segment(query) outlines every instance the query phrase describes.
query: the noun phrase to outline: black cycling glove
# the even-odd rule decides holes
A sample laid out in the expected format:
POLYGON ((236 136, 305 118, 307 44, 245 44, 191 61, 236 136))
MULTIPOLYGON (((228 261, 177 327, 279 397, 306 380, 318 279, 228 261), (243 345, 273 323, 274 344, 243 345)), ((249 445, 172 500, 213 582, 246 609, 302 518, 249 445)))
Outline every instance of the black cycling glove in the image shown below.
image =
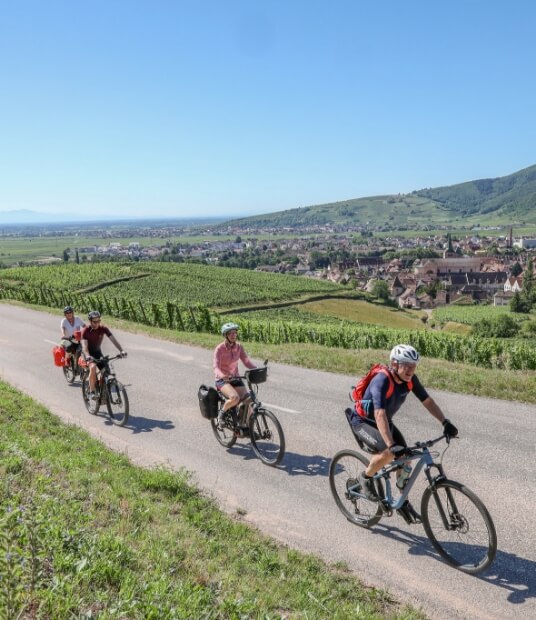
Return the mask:
POLYGON ((398 458, 402 456, 406 453, 406 448, 403 446, 396 444, 390 446, 389 449, 391 453, 396 457, 394 458, 398 458))
POLYGON ((443 423, 443 427, 445 435, 449 437, 455 437, 458 435, 458 431, 457 427, 452 424, 449 419, 445 419, 443 423))

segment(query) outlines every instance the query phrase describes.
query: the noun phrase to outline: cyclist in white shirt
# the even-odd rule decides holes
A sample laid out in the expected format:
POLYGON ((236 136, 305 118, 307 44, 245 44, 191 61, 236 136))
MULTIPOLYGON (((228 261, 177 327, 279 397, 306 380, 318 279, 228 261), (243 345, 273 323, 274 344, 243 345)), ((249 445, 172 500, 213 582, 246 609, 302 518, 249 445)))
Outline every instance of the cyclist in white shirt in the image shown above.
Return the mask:
POLYGON ((71 339, 74 335, 75 331, 80 330, 85 326, 84 321, 78 317, 74 315, 74 309, 70 306, 66 306, 64 309, 64 317, 61 322, 60 327, 62 340, 61 344, 64 348, 66 352, 66 357, 72 354, 76 351, 76 343, 73 343, 71 339))

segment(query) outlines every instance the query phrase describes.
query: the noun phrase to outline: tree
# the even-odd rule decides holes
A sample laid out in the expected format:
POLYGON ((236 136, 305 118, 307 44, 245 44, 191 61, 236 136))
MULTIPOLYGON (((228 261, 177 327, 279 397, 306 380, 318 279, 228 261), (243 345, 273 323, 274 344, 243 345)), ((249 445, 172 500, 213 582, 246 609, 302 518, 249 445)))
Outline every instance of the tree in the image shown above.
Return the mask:
POLYGON ((528 301, 532 299, 532 294, 534 283, 534 276, 533 259, 529 258, 526 269, 523 275, 523 292, 528 301))
POLYGON ((64 262, 68 262, 70 257, 69 252, 70 248, 66 248, 63 252, 63 260, 64 262))
POLYGON ((522 272, 523 270, 519 262, 517 262, 513 264, 511 270, 511 274, 514 278, 515 277, 519 276, 522 272))
POLYGON ((376 280, 372 288, 372 293, 376 298, 384 300, 388 300, 390 295, 389 286, 387 282, 383 280, 376 280))
POLYGON ((80 264, 80 259, 78 249, 76 249, 75 252, 75 260, 76 264, 80 264))

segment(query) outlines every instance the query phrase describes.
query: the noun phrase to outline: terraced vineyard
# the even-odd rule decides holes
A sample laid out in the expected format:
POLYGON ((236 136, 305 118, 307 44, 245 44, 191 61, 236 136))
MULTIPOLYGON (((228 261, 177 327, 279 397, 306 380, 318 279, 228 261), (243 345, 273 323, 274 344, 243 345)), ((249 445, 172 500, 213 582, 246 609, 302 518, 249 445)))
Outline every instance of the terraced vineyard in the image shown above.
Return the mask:
POLYGON ((294 276, 191 264, 161 263, 92 263, 78 265, 74 264, 5 269, 0 272, 0 284, 11 286, 25 284, 30 286, 74 293, 83 292, 90 287, 109 297, 137 301, 141 299, 162 304, 170 302, 178 304, 192 305, 201 303, 210 307, 222 307, 271 301, 292 300, 308 294, 334 293, 342 289, 333 283, 294 276))
POLYGON ((472 325, 484 319, 493 319, 502 314, 506 314, 515 320, 521 322, 530 318, 530 315, 526 314, 510 312, 509 307, 505 307, 486 305, 478 305, 464 306, 451 305, 438 308, 433 311, 433 318, 442 323, 449 322, 464 323, 462 324, 472 325))
POLYGON ((275 344, 296 343, 313 343, 329 347, 352 349, 388 349, 398 342, 410 342, 425 356, 493 368, 506 368, 514 370, 536 370, 536 349, 533 338, 503 339, 473 336, 462 337, 430 330, 419 323, 420 329, 376 326, 292 309, 253 313, 233 313, 232 307, 296 300, 306 295, 339 295, 347 289, 330 283, 298 277, 188 264, 104 264, 64 265, 0 270, 0 298, 15 299, 28 303, 48 306, 58 309, 70 302, 81 315, 91 309, 99 309, 107 315, 168 329, 217 333, 222 322, 231 319, 240 324, 243 339, 275 344))

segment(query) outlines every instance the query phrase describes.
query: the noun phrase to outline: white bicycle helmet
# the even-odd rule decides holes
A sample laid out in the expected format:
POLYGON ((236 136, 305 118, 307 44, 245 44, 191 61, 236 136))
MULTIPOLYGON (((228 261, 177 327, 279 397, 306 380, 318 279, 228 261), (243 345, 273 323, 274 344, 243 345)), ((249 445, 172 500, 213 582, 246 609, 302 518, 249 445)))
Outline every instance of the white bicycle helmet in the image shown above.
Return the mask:
POLYGON ((417 364, 420 358, 419 354, 413 346, 405 344, 398 344, 391 350, 390 355, 390 361, 397 361, 401 363, 417 364))
POLYGON ((221 333, 224 337, 229 332, 233 330, 239 330, 239 326, 235 323, 229 322, 230 323, 225 323, 221 328, 221 333))

